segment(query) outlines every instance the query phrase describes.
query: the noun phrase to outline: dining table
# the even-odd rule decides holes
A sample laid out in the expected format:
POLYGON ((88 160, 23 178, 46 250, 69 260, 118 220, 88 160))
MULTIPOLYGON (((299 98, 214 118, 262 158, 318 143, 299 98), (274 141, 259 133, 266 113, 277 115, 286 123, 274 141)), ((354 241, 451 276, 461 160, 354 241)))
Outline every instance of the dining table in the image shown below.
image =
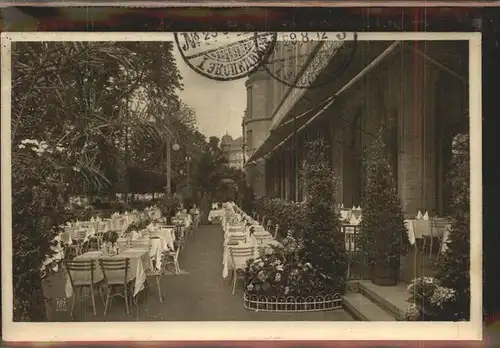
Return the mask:
MULTIPOLYGON (((78 256, 73 259, 76 261, 83 261, 96 260, 96 267, 94 273, 94 283, 104 279, 104 275, 97 261, 101 259, 117 260, 129 258, 130 259, 129 274, 130 279, 135 279, 134 285, 133 296, 135 297, 140 291, 144 289, 144 285, 146 278, 146 270, 151 269, 152 265, 149 248, 141 247, 134 247, 122 250, 117 255, 109 255, 101 251, 91 251, 78 256)), ((86 272, 80 271, 76 272, 72 271, 71 275, 74 282, 90 282, 91 276, 90 272, 86 272)), ((106 271, 107 278, 123 280, 124 275, 124 271, 106 271)), ((68 274, 65 289, 66 297, 70 299, 73 295, 73 291, 69 277, 68 274)))

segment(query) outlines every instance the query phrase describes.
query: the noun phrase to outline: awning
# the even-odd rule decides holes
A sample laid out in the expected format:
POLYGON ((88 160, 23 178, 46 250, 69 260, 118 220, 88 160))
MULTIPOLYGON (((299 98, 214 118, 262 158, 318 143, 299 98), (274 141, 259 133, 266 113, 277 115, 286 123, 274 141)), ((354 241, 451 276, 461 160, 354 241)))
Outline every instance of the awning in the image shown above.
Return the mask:
POLYGON ((284 144, 291 136, 295 132, 299 133, 310 123, 315 119, 322 115, 334 102, 341 93, 357 82, 375 67, 389 55, 400 45, 400 41, 395 41, 388 47, 384 51, 379 54, 355 76, 346 83, 346 84, 330 97, 327 100, 324 106, 320 109, 310 113, 308 115, 295 118, 295 122, 287 122, 278 126, 275 130, 271 130, 271 134, 266 140, 250 158, 247 163, 250 163, 272 152, 284 144))
POLYGON ((273 149, 286 140, 296 131, 305 124, 309 120, 314 117, 315 113, 310 113, 307 115, 296 117, 294 121, 290 121, 276 127, 275 129, 271 129, 269 135, 262 145, 261 145, 247 161, 248 164, 252 162, 261 158, 267 154, 273 151, 273 149))

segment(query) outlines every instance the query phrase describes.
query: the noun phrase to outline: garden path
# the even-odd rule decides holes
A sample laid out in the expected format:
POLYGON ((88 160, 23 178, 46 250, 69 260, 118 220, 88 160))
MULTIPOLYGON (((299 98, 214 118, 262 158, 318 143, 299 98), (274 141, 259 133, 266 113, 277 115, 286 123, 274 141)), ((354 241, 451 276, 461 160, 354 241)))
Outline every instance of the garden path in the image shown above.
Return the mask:
MULTIPOLYGON (((234 297, 231 293, 231 284, 230 277, 222 279, 222 256, 223 232, 219 223, 212 225, 202 225, 188 241, 179 258, 181 274, 164 276, 161 283, 164 294, 164 301, 160 304, 155 287, 148 288, 140 294, 138 308, 132 307, 131 314, 126 314, 123 300, 119 298, 114 299, 111 308, 106 316, 103 315, 103 306, 100 298, 96 299, 97 305, 97 317, 92 314, 90 302, 86 311, 83 304, 77 308, 76 321, 350 321, 355 320, 342 309, 331 311, 304 313, 277 313, 255 312, 243 308, 243 290, 241 284, 234 297)), ((55 311, 55 298, 63 298, 65 273, 61 271, 47 279, 45 286, 47 295, 54 299, 50 312, 50 321, 70 321, 69 312, 65 311, 55 311)), ((70 300, 66 304, 70 309, 70 300)))

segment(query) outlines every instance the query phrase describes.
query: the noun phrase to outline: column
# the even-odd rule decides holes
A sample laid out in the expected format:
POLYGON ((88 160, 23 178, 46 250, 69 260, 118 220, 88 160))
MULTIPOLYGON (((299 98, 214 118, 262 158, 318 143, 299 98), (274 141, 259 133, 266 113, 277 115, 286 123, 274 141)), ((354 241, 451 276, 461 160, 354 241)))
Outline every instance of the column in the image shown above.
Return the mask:
POLYGON ((399 113, 400 135, 400 168, 398 184, 404 212, 409 215, 415 215, 419 210, 432 212, 436 209, 435 184, 434 176, 436 172, 435 167, 436 163, 435 132, 435 110, 434 103, 436 75, 434 68, 417 57, 415 62, 413 57, 407 56, 405 62, 403 70, 399 71, 401 84, 401 100, 399 113))

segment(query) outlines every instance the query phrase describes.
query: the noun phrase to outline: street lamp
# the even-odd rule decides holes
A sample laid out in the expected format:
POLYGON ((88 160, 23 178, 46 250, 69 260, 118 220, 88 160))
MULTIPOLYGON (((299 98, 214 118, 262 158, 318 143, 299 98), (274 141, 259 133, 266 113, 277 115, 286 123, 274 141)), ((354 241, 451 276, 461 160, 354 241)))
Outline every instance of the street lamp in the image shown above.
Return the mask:
POLYGON ((167 179, 167 194, 170 195, 171 193, 172 164, 171 155, 171 147, 173 151, 178 151, 180 148, 179 144, 175 143, 171 146, 171 140, 169 137, 167 143, 166 151, 167 179))

